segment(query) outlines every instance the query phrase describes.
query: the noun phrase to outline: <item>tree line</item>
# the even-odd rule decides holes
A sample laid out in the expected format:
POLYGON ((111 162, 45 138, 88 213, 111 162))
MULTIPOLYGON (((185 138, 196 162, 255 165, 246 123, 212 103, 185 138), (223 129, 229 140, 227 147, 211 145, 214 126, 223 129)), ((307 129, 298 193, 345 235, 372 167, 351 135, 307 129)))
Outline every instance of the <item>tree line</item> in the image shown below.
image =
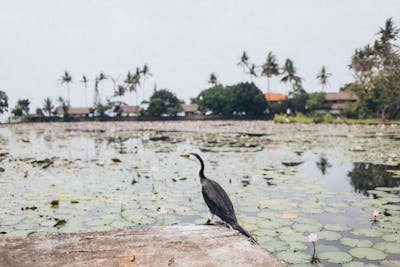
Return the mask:
MULTIPOLYGON (((293 113, 312 114, 323 106, 324 99, 324 90, 331 75, 324 64, 316 76, 321 85, 321 91, 312 93, 307 93, 302 84, 303 79, 297 73, 297 69, 292 59, 287 58, 280 67, 277 57, 273 52, 268 52, 264 63, 258 65, 251 62, 247 52, 243 51, 237 63, 242 72, 242 82, 232 85, 224 85, 219 82, 218 75, 214 72, 209 75, 208 82, 211 86, 203 90, 195 97, 191 99, 191 103, 199 105, 200 111, 205 114, 243 116, 252 115, 260 116, 266 113, 285 113, 288 109, 293 113), (264 76, 267 80, 267 91, 270 92, 270 79, 279 76, 282 83, 289 84, 290 88, 287 100, 276 103, 268 102, 265 98, 263 92, 253 83, 253 79, 264 76), (246 74, 250 79, 245 81, 246 74)), ((354 76, 354 80, 339 90, 356 93, 358 100, 344 109, 341 115, 352 118, 371 118, 376 117, 384 119, 400 119, 400 59, 399 46, 395 43, 399 36, 399 28, 395 25, 390 17, 376 34, 377 38, 372 44, 368 44, 355 50, 348 67, 354 76)), ((145 64, 141 68, 137 67, 134 72, 129 71, 121 82, 119 77, 113 77, 102 72, 94 78, 94 114, 106 117, 107 111, 112 110, 116 116, 120 116, 121 106, 127 104, 117 100, 128 92, 132 100, 132 93, 136 93, 136 104, 138 105, 138 92, 141 88, 143 93, 142 102, 149 105, 141 111, 141 116, 176 116, 183 101, 168 89, 155 90, 147 103, 144 98, 145 82, 151 75, 149 65, 145 64), (106 80, 112 81, 113 87, 113 95, 103 100, 100 85, 106 80)), ((69 72, 65 71, 58 81, 66 87, 68 94, 67 99, 60 97, 56 100, 67 114, 70 106, 70 85, 74 80, 69 72)), ((25 116, 29 114, 29 99, 20 99, 12 110, 13 114, 17 116, 25 116)), ((50 98, 44 98, 43 107, 39 109, 46 116, 53 116, 55 105, 50 98)), ((0 114, 8 110, 8 97, 4 91, 0 91, 0 114)), ((80 82, 85 90, 85 104, 87 105, 87 91, 89 79, 83 74, 80 82)))

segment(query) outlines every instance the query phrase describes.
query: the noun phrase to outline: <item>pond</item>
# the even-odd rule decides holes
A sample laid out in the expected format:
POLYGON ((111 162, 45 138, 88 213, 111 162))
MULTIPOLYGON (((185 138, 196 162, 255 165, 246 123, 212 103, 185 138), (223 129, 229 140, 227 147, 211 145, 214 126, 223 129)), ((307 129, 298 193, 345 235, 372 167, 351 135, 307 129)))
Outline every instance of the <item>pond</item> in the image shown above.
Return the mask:
POLYGON ((232 200, 240 223, 257 237, 259 244, 286 261, 299 266, 308 266, 313 247, 308 241, 309 233, 318 233, 317 254, 324 266, 360 266, 369 265, 400 266, 400 126, 303 125, 299 124, 281 125, 260 121, 184 122, 148 122, 45 124, 19 125, 0 128, 0 236, 22 236, 58 232, 93 231, 152 225, 169 225, 185 223, 204 224, 209 216, 207 207, 203 201, 198 176, 198 163, 179 158, 181 153, 197 152, 204 158, 206 166, 205 175, 223 185, 232 200), (372 214, 375 210, 381 213, 374 222, 372 214))

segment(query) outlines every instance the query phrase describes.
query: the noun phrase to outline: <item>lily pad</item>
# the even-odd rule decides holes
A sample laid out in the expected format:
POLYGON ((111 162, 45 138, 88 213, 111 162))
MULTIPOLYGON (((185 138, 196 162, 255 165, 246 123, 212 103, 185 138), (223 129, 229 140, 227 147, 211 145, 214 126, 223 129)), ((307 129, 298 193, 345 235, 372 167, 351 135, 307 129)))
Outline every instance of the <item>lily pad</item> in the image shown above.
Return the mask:
POLYGON ((349 250, 349 254, 350 254, 354 257, 361 258, 359 259, 376 260, 382 260, 386 258, 388 256, 383 252, 374 248, 354 248, 349 250))
POLYGON ((348 225, 334 224, 326 224, 325 226, 324 224, 324 229, 331 231, 347 231, 351 230, 351 227, 347 226, 348 225))
POLYGON ((374 244, 374 248, 378 249, 387 253, 400 254, 400 244, 398 243, 381 242, 374 244))
POLYGON ((325 252, 318 253, 318 256, 322 259, 326 260, 331 263, 336 263, 341 264, 349 262, 352 260, 352 256, 345 252, 340 251, 336 251, 328 252, 329 251, 325 252))
POLYGON ((282 241, 276 240, 272 240, 274 241, 269 241, 260 245, 264 246, 263 247, 272 252, 284 251, 288 249, 290 247, 288 243, 282 241))
POLYGON ((296 224, 292 226, 293 229, 300 232, 317 232, 321 230, 322 226, 323 225, 318 224, 314 225, 315 224, 296 224))
POLYGON ((302 252, 292 252, 286 251, 278 254, 276 255, 280 258, 289 263, 294 264, 308 263, 309 262, 311 257, 307 254, 302 252))
POLYGON ((346 245, 352 247, 372 247, 373 243, 369 240, 364 240, 354 239, 346 237, 344 237, 339 241, 344 245, 346 245))
POLYGON ((343 237, 339 234, 335 232, 331 231, 322 231, 318 233, 317 234, 319 239, 325 239, 330 241, 337 240, 338 240, 343 237))
POLYGON ((355 235, 360 235, 368 237, 380 237, 384 235, 385 234, 381 231, 376 229, 366 228, 362 228, 364 229, 356 229, 353 231, 351 232, 355 235))
POLYGON ((383 238, 385 241, 394 242, 398 242, 399 244, 400 240, 400 235, 398 234, 393 234, 389 235, 386 235, 382 236, 382 240, 383 238))

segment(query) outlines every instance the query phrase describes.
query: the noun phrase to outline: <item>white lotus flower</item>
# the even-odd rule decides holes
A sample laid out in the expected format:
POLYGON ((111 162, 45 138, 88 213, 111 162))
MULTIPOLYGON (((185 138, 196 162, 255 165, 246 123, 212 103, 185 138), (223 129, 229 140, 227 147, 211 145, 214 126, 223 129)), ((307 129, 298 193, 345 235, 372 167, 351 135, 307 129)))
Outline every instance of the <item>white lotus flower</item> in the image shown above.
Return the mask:
POLYGON ((377 217, 380 216, 380 212, 376 210, 374 210, 373 213, 373 217, 377 217))
POLYGON ((309 242, 315 242, 319 239, 318 238, 317 234, 313 233, 312 233, 307 237, 309 238, 309 242))
POLYGON ((161 214, 165 214, 168 213, 168 209, 164 208, 166 207, 161 207, 159 210, 159 211, 161 214))

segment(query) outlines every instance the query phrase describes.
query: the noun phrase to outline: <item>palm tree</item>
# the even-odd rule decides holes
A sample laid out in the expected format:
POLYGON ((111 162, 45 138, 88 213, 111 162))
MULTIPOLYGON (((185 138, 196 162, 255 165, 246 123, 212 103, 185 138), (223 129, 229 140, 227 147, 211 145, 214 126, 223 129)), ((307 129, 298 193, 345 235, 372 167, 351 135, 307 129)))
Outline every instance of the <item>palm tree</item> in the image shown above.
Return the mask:
POLYGON ((391 41, 395 41, 397 39, 397 35, 399 34, 400 29, 395 26, 393 22, 392 18, 388 18, 385 23, 385 27, 383 28, 380 27, 378 34, 380 35, 380 39, 382 44, 387 44, 391 41))
MULTIPOLYGON (((96 85, 99 85, 99 83, 105 80, 107 80, 107 76, 102 72, 100 72, 99 76, 97 78, 98 84, 96 85)), ((99 92, 99 99, 101 103, 101 95, 99 92)))
POLYGON ((139 68, 136 68, 136 72, 135 73, 132 77, 132 88, 136 95, 136 105, 138 105, 138 89, 140 86, 141 72, 139 68))
POLYGON ((126 87, 120 84, 116 87, 115 93, 114 91, 114 96, 118 96, 120 97, 124 96, 126 91, 126 87))
POLYGON ((124 81, 124 83, 129 92, 130 98, 130 104, 132 104, 132 91, 133 91, 137 90, 134 88, 133 81, 133 76, 129 70, 127 74, 127 75, 124 81))
POLYGON ((43 106, 43 110, 48 113, 46 114, 49 116, 51 116, 54 108, 54 106, 51 99, 48 97, 44 99, 43 106))
POLYGON ((242 67, 243 71, 242 76, 242 81, 244 80, 245 70, 247 66, 248 68, 249 64, 249 58, 246 52, 247 51, 243 51, 243 52, 238 63, 236 64, 241 67, 242 67))
POLYGON ((321 71, 317 74, 316 78, 319 80, 322 87, 322 89, 323 91, 328 82, 328 78, 333 74, 327 72, 325 67, 323 64, 321 71))
POLYGON ((284 63, 282 74, 285 75, 281 78, 281 82, 287 83, 288 82, 291 84, 289 85, 301 84, 302 78, 296 75, 296 68, 295 68, 292 60, 290 59, 286 59, 285 64, 284 63))
POLYGON ((252 64, 249 68, 248 74, 250 75, 250 80, 252 80, 252 77, 257 77, 256 68, 258 67, 254 64, 252 64))
POLYGON ((95 107, 96 107, 101 104, 101 101, 99 91, 98 89, 99 79, 98 77, 95 78, 94 91, 94 99, 93 103, 95 107))
POLYGON ((145 81, 147 77, 152 76, 151 72, 150 74, 150 69, 148 65, 146 64, 144 64, 141 71, 141 74, 143 78, 142 93, 143 93, 142 98, 142 103, 145 99, 145 81))
POLYGON ((87 77, 84 75, 83 74, 82 79, 80 82, 84 84, 85 92, 85 104, 86 108, 88 106, 87 99, 87 86, 89 81, 87 77))
POLYGON ((217 76, 214 72, 210 74, 209 78, 208 83, 214 85, 215 87, 218 83, 218 78, 217 76))
POLYGON ((266 62, 262 65, 262 70, 261 75, 267 77, 268 85, 268 93, 270 93, 270 78, 275 75, 279 75, 279 66, 277 62, 276 56, 271 52, 269 52, 267 56, 266 62))
POLYGON ((68 71, 64 71, 63 77, 62 75, 60 78, 60 79, 61 84, 66 84, 68 92, 68 106, 70 106, 70 89, 69 84, 72 83, 72 77, 69 73, 68 71))

